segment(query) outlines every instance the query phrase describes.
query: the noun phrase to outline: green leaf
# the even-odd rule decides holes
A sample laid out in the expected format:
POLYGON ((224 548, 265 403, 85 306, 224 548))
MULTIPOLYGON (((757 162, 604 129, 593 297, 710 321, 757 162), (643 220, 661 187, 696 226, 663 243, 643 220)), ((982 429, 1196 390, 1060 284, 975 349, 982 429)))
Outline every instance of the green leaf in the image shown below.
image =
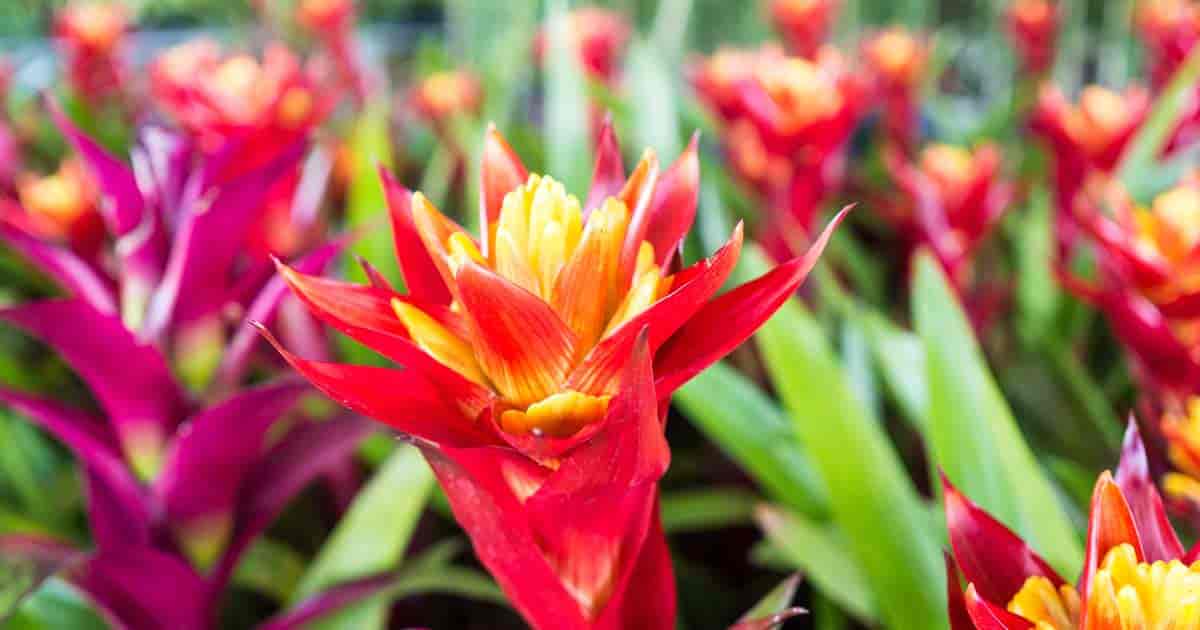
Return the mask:
MULTIPOLYGON (((338 583, 386 570, 397 565, 406 548, 433 485, 433 474, 417 449, 410 446, 400 446, 361 491, 310 565, 291 597, 292 604, 338 583)), ((320 628, 382 628, 386 625, 387 601, 372 599, 347 609, 320 624, 320 628)))
POLYGON ((826 526, 818 524, 778 507, 762 506, 756 511, 756 519, 768 539, 796 569, 803 571, 820 591, 861 620, 869 622, 877 620, 871 589, 847 545, 826 526))
POLYGON ((640 149, 648 147, 655 149, 661 160, 672 160, 681 150, 679 119, 677 109, 677 87, 673 78, 677 75, 668 64, 667 57, 654 42, 638 40, 630 47, 627 64, 629 88, 632 94, 654 95, 649 98, 640 99, 632 110, 632 114, 636 146, 640 149))
POLYGON ((590 179, 592 162, 590 123, 586 79, 577 55, 573 52, 566 0, 550 0, 546 3, 549 50, 546 56, 545 123, 544 135, 548 160, 548 173, 563 183, 568 191, 584 192, 590 179))
POLYGON ((791 422, 758 387, 735 369, 723 362, 715 364, 678 390, 674 397, 674 403, 693 424, 752 477, 772 499, 813 518, 824 518, 828 513, 828 494, 805 455, 791 422))
POLYGON ((794 599, 802 577, 797 573, 784 580, 770 591, 739 619, 740 622, 751 621, 766 618, 779 613, 790 607, 794 599))
POLYGON ((1058 285, 1053 275, 1050 262, 1053 254, 1054 240, 1051 205, 1048 193, 1044 186, 1039 185, 1032 191, 1030 206, 1026 215, 1019 217, 1013 242, 1016 255, 1017 275, 1016 299, 1018 308, 1017 330, 1025 344, 1033 345, 1046 341, 1053 330, 1058 303, 1058 285))
POLYGON ((1127 187, 1136 187, 1138 178, 1153 171, 1156 166, 1158 156, 1178 121, 1181 112, 1189 103, 1193 88, 1200 76, 1200 47, 1195 47, 1176 71, 1167 85, 1158 95, 1146 119, 1133 137, 1121 160, 1116 171, 1119 180, 1127 187))
POLYGON ((663 492, 661 498, 663 526, 667 534, 713 530, 726 528, 750 523, 754 507, 758 499, 754 494, 743 489, 731 487, 663 492))
POLYGON ((924 435, 928 427, 928 388, 925 376, 925 352, 920 338, 914 334, 897 326, 877 312, 860 312, 857 316, 869 340, 873 355, 885 385, 905 417, 920 434, 924 435))
POLYGON ((42 630, 53 629, 76 630, 106 630, 110 627, 78 590, 66 582, 57 578, 50 578, 36 591, 24 600, 14 615, 2 624, 5 630, 42 630))
MULTIPOLYGON (((771 378, 792 418, 805 449, 828 488, 834 523, 846 537, 848 550, 871 589, 880 620, 892 630, 927 630, 947 627, 940 550, 921 501, 887 435, 855 395, 820 326, 798 301, 786 304, 756 336, 771 378)), ((764 268, 762 253, 757 250, 749 250, 753 267, 764 268)))
POLYGON ((1082 565, 1082 552, 1076 534, 1050 482, 1043 473, 1020 432, 1011 411, 993 379, 965 315, 937 262, 926 252, 916 256, 912 303, 916 328, 925 345, 929 393, 930 419, 929 441, 933 457, 952 481, 968 496, 1019 533, 1063 575, 1072 575, 1082 565))
POLYGON ((238 585, 269 596, 280 602, 286 602, 304 574, 305 567, 303 557, 284 543, 266 538, 260 538, 248 548, 239 563, 232 579, 238 585))
MULTIPOLYGON (((346 205, 348 228, 364 230, 360 239, 356 239, 352 251, 366 259, 398 287, 403 285, 394 255, 391 234, 387 226, 386 198, 378 174, 378 166, 392 167, 392 153, 389 135, 387 103, 368 103, 355 122, 348 141, 352 156, 350 181, 346 205)), ((348 265, 348 277, 358 281, 366 281, 365 275, 357 265, 348 265)))

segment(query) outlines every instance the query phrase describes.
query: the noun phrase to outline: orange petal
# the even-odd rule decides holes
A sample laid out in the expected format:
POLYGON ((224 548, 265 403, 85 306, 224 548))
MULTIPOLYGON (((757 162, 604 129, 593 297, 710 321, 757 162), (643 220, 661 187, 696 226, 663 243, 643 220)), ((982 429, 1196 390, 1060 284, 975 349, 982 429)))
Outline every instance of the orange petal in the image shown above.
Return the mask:
POLYGON ((659 176, 659 162, 656 154, 651 149, 647 149, 638 165, 630 176, 619 197, 630 211, 630 220, 620 257, 620 277, 626 286, 631 278, 636 262, 637 254, 650 224, 649 207, 654 195, 659 176))
POLYGON ((450 264, 451 255, 452 237, 463 245, 462 241, 471 244, 473 249, 477 249, 469 235, 461 226, 445 216, 419 191, 411 195, 411 209, 413 222, 420 237, 451 293, 455 295, 454 274, 450 264))
POLYGON ((1086 600, 1090 589, 1091 578, 1110 549, 1122 544, 1130 544, 1134 549, 1139 559, 1144 559, 1144 553, 1134 520, 1127 501, 1110 473, 1106 471, 1098 478, 1092 497, 1087 540, 1087 549, 1083 574, 1080 580, 1082 597, 1086 600))
POLYGON ((550 302, 579 340, 578 350, 588 350, 599 339, 610 313, 614 311, 623 297, 616 289, 618 268, 617 264, 629 219, 627 210, 618 200, 611 199, 590 216, 579 245, 570 260, 559 272, 550 302))
POLYGON ((576 349, 576 337, 549 306, 536 296, 477 264, 467 263, 457 271, 456 280, 464 309, 472 330, 476 356, 481 367, 499 393, 514 406, 525 407, 542 400, 558 390, 570 368, 576 349))

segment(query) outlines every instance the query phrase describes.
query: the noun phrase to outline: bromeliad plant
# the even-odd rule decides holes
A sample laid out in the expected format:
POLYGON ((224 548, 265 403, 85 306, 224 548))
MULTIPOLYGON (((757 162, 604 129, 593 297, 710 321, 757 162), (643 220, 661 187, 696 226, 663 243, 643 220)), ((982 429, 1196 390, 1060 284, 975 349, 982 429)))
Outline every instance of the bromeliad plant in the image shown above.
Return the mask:
POLYGON ((1096 482, 1091 502, 1085 562, 1077 586, 1065 581, 1023 540, 944 481, 946 519, 953 556, 947 558, 950 616, 952 630, 1107 630, 1192 628, 1200 626, 1200 564, 1196 548, 1186 552, 1167 518, 1162 501, 1150 475, 1146 453, 1135 423, 1131 420, 1116 476, 1105 471, 1096 482), (968 584, 965 594, 959 584, 959 569, 968 584))
POLYGON ((477 240, 437 210, 421 193, 409 193, 384 173, 398 260, 409 292, 401 295, 375 274, 367 286, 314 277, 281 264, 281 273, 318 318, 404 366, 405 370, 315 362, 279 349, 295 368, 334 400, 398 429, 423 450, 478 556, 525 619, 537 628, 673 628, 675 613, 674 580, 659 516, 657 485, 671 457, 662 431, 666 407, 674 390, 746 339, 799 287, 829 237, 831 225, 808 253, 714 299, 734 267, 743 240, 740 226, 726 245, 708 259, 681 269, 679 248, 695 216, 700 172, 696 141, 661 176, 656 155, 648 151, 627 179, 611 125, 602 127, 591 191, 582 203, 550 177, 531 175, 497 131, 488 130, 483 151, 480 206, 481 238, 477 240))
MULTIPOLYGON (((61 441, 82 463, 94 552, 76 552, 49 540, 34 546, 66 563, 66 576, 88 594, 119 628, 206 628, 215 623, 219 600, 241 554, 307 482, 342 461, 371 428, 362 420, 347 418, 318 422, 291 410, 308 388, 298 380, 284 379, 225 395, 242 383, 257 336, 247 324, 226 351, 224 341, 231 307, 254 319, 271 319, 287 292, 282 282, 233 274, 255 208, 272 182, 297 159, 299 146, 277 161, 224 185, 211 181, 211 162, 194 163, 186 142, 160 129, 145 128, 128 167, 79 131, 51 105, 63 130, 97 180, 105 198, 99 208, 117 246, 103 258, 116 272, 111 277, 66 249, 44 241, 10 223, 0 224, 0 238, 73 295, 2 308, 0 318, 49 344, 74 369, 98 400, 103 416, 8 388, 0 388, 0 399, 61 441), (170 580, 169 595, 164 593, 163 580, 170 580)), ((339 249, 336 244, 317 249, 296 265, 318 272, 339 249)))

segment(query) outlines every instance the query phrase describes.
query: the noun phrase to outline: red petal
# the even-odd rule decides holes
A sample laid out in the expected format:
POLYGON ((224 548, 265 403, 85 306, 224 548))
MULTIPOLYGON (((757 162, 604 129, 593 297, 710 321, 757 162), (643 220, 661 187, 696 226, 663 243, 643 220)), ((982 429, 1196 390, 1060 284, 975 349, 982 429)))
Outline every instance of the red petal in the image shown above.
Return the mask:
POLYGON ((318 389, 343 406, 392 426, 403 433, 435 443, 456 446, 476 446, 497 443, 482 428, 457 410, 449 406, 432 382, 416 371, 309 361, 285 350, 268 331, 260 327, 262 334, 295 369, 318 389))
POLYGON ((483 256, 489 256, 493 239, 492 230, 497 221, 503 200, 505 195, 525 182, 528 178, 528 172, 517 155, 493 124, 489 124, 485 135, 480 176, 480 223, 483 236, 483 256))
POLYGON ((411 192, 398 184, 390 172, 381 166, 379 172, 386 194, 389 211, 392 223, 396 254, 409 294, 421 301, 439 304, 449 304, 451 298, 450 293, 414 225, 411 204, 411 192))
POLYGON ((627 286, 635 269, 637 254, 648 230, 650 222, 649 210, 659 178, 659 161, 653 151, 647 150, 629 177, 619 196, 630 213, 630 221, 626 231, 620 261, 621 277, 627 286))
POLYGON ((596 159, 591 186, 584 208, 584 219, 607 198, 615 196, 621 191, 625 177, 621 153, 618 141, 613 130, 611 114, 606 114, 600 132, 596 150, 596 159))
MULTIPOLYGON (((489 403, 492 395, 486 388, 472 382, 427 354, 410 340, 406 329, 395 314, 390 302, 397 294, 373 287, 342 282, 304 274, 278 263, 279 271, 295 293, 319 319, 401 365, 421 373, 438 385, 445 396, 459 402, 476 413, 489 403)), ((435 317, 444 325, 463 336, 468 333, 459 319, 442 307, 420 304, 420 308, 435 317)))
POLYGON ((967 581, 980 590, 985 598, 992 601, 1007 602, 1018 593, 1030 576, 1044 576, 1057 586, 1065 583, 1042 558, 1013 532, 963 495, 943 475, 942 479, 948 535, 955 558, 967 581))
POLYGON ((1145 561, 1146 557, 1139 539, 1137 528, 1128 504, 1120 488, 1113 479, 1112 475, 1106 471, 1097 480, 1091 502, 1085 563, 1080 581, 1080 590, 1083 601, 1087 600, 1091 578, 1110 549, 1123 544, 1129 544, 1133 546, 1140 561, 1145 561))
POLYGON ((591 630, 578 605, 567 592, 544 556, 526 520, 523 506, 503 479, 503 464, 519 462, 519 456, 504 449, 424 449, 426 457, 446 494, 458 523, 470 536, 477 557, 495 579, 517 611, 536 629, 591 630))
POLYGON ((675 582, 671 558, 662 527, 659 506, 656 499, 651 518, 650 529, 626 588, 611 600, 598 626, 616 629, 649 630, 674 627, 676 614, 675 582))
POLYGON ((967 610, 977 630, 1029 630, 1034 628, 1034 624, 987 601, 982 599, 972 583, 968 588, 965 595, 967 610))
POLYGON ((472 332, 471 338, 481 367, 499 392, 515 404, 527 406, 558 390, 565 380, 575 355, 575 336, 546 302, 474 262, 461 267, 456 276, 463 307, 472 332))
POLYGON ((727 244, 711 257, 676 275, 676 288, 647 309, 621 326, 598 344, 573 371, 568 380, 568 386, 579 391, 595 393, 611 392, 623 367, 626 363, 635 337, 644 328, 648 328, 651 353, 655 352, 692 317, 724 284, 739 258, 743 236, 742 227, 739 223, 727 244))
POLYGON ((814 266, 833 233, 850 208, 846 207, 836 215, 816 241, 804 255, 781 265, 757 279, 735 288, 702 307, 663 347, 656 358, 656 368, 658 393, 661 398, 667 398, 681 385, 745 341, 752 334, 792 296, 814 266))
POLYGON ((1183 555, 1184 550, 1169 520, 1160 495, 1151 476, 1147 454, 1135 419, 1130 416, 1120 463, 1116 476, 1116 482, 1128 504, 1134 520, 1145 557, 1146 562, 1168 561, 1178 559, 1183 555))
POLYGON ((967 608, 961 583, 961 575, 953 558, 949 553, 943 553, 946 571, 946 580, 948 600, 948 612, 951 630, 976 630, 967 608))
POLYGON ((700 169, 697 150, 700 132, 696 132, 685 150, 659 180, 648 213, 648 224, 643 238, 654 246, 658 265, 663 266, 677 250, 694 222, 698 202, 700 169))

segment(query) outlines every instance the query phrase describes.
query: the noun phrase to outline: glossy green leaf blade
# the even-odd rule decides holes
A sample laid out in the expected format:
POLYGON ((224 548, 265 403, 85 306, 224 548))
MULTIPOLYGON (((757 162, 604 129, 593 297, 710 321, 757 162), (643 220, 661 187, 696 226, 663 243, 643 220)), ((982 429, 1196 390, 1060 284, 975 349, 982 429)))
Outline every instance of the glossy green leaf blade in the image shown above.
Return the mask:
POLYGON ((1120 181, 1128 187, 1136 187, 1138 178, 1153 171, 1158 160, 1159 153, 1178 122, 1180 113, 1188 104, 1196 82, 1200 77, 1200 47, 1194 47, 1188 56, 1175 72, 1168 84, 1158 95, 1147 118, 1132 139, 1119 164, 1116 172, 1120 181))
POLYGON ((679 490, 662 493, 661 500, 662 517, 664 530, 669 534, 714 530, 749 524, 754 507, 758 500, 754 494, 742 488, 730 487, 722 488, 718 487, 693 490, 679 490))
POLYGON ((905 417, 922 436, 928 428, 928 388, 925 376, 925 352, 921 339, 914 334, 897 326, 877 312, 865 312, 857 316, 869 340, 873 356, 885 386, 905 417))
POLYGON ((57 578, 50 578, 40 588, 25 599, 12 617, 7 619, 0 619, 2 627, 8 630, 44 630, 53 629, 76 630, 104 630, 110 627, 85 597, 76 589, 68 583, 57 578))
MULTIPOLYGON (((940 551, 921 502, 882 426, 872 418, 853 391, 820 326, 798 301, 787 304, 756 336, 770 375, 794 422, 802 443, 829 491, 833 520, 846 537, 848 548, 871 588, 881 621, 894 630, 927 630, 947 627, 940 551)), ((752 251, 748 255, 761 259, 761 253, 752 251)))
POLYGON ((1082 548, 1055 491, 1022 436, 1011 411, 993 379, 965 315, 936 260, 924 252, 916 258, 912 301, 916 328, 925 345, 929 391, 930 421, 929 441, 934 459, 960 490, 1027 539, 1062 575, 1074 575, 1082 563, 1082 548))
POLYGON ((787 578, 769 592, 752 608, 742 617, 739 621, 749 621, 766 617, 779 613, 791 605, 801 581, 801 577, 798 573, 787 578))
MULTIPOLYGON (((407 546, 433 485, 433 475, 418 450, 410 446, 401 446, 396 450, 359 494, 310 565, 290 599, 293 605, 327 587, 356 578, 384 571, 397 565, 407 546)), ((346 609, 318 625, 322 628, 386 628, 387 602, 372 599, 346 609)))
POLYGON ((813 522, 779 507, 763 505, 756 511, 756 519, 768 539, 796 569, 801 570, 823 593, 859 619, 869 622, 877 620, 871 589, 846 544, 827 527, 813 522))
POLYGON ((753 382, 723 361, 714 365, 681 388, 674 396, 674 403, 693 424, 754 479, 772 499, 813 518, 824 518, 828 513, 828 494, 804 453, 793 426, 779 408, 753 382))
MULTIPOLYGON (((351 250, 365 258, 397 286, 402 285, 393 250, 391 231, 387 227, 386 199, 378 173, 378 166, 392 167, 392 151, 388 133, 388 108, 386 103, 372 103, 366 107, 355 122, 349 138, 350 151, 353 155, 346 209, 348 228, 363 230, 362 237, 355 241, 351 250)), ((356 264, 349 267, 349 276, 357 281, 366 281, 365 276, 356 264)))

